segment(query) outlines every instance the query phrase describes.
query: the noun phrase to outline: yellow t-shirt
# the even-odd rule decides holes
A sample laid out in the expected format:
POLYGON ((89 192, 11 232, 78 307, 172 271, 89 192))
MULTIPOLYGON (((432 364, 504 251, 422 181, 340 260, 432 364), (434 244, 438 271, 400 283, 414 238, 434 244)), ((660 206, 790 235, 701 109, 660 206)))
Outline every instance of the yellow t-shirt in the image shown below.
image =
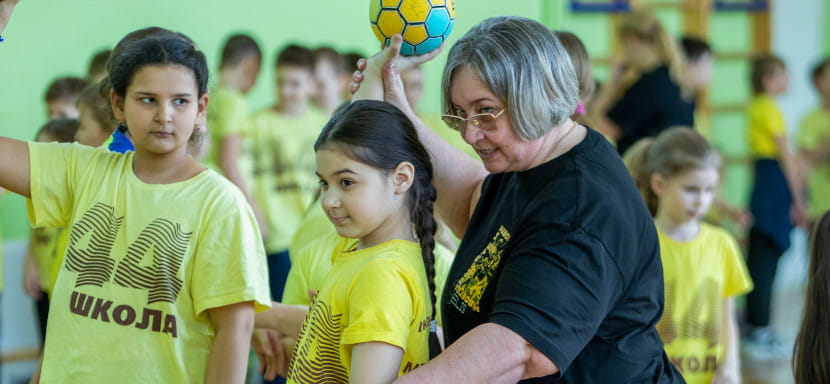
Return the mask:
POLYGON ((206 120, 210 136, 211 144, 208 151, 205 156, 204 160, 205 164, 215 170, 218 170, 218 156, 217 152, 223 139, 234 134, 243 136, 247 130, 247 126, 249 119, 248 107, 243 95, 234 90, 219 86, 211 90, 210 99, 206 120))
POLYGON ((762 94, 754 97, 750 102, 747 108, 747 132, 749 143, 750 154, 755 158, 767 158, 778 159, 780 152, 775 141, 776 137, 786 136, 786 130, 783 115, 773 99, 767 95, 762 94))
POLYGON ((133 152, 118 154, 74 144, 29 143, 32 192, 28 213, 34 226, 70 227, 68 246, 52 296, 41 377, 43 383, 127 382, 134 383, 203 383, 214 336, 206 310, 252 300, 258 311, 270 305, 265 256, 252 212, 237 188, 215 172, 207 170, 185 181, 169 184, 145 184, 133 174, 133 152))
POLYGON ((69 231, 66 229, 58 229, 56 234, 49 246, 52 259, 50 271, 50 276, 46 292, 50 296, 50 301, 53 293, 55 284, 62 265, 69 238, 69 231))
POLYGON ((293 266, 297 261, 296 255, 313 241, 329 234, 336 234, 336 231, 323 210, 318 196, 309 206, 303 217, 301 222, 298 227, 296 232, 292 238, 289 248, 289 256, 293 266))
POLYGON ((662 319, 657 323, 657 329, 665 345, 666 353, 688 383, 710 383, 719 363, 723 357, 721 338, 723 299, 748 292, 752 289, 752 283, 734 237, 722 229, 701 222, 699 235, 689 242, 677 242, 668 237, 658 228, 658 232, 665 285, 665 307, 662 319))
MULTIPOLYGON (((350 239, 339 237, 331 223, 326 222, 327 230, 321 235, 309 242, 297 251, 292 253, 292 264, 287 279, 283 295, 283 303, 291 305, 311 305, 308 290, 318 291, 324 284, 327 276, 332 267, 332 261, 338 252, 356 248, 359 239, 350 239)), ((454 253, 437 242, 433 252, 435 260, 435 288, 436 300, 440 300, 448 272, 454 258, 454 253)), ((436 319, 441 326, 441 306, 440 301, 436 303, 436 319)))
POLYGON ((404 352, 399 374, 404 374, 424 364, 429 360, 428 337, 431 311, 428 287, 418 244, 401 240, 393 240, 367 249, 338 252, 332 261, 333 265, 307 315, 289 368, 288 383, 348 383, 351 363, 351 347, 355 344, 370 342, 384 342, 401 348, 404 352))
POLYGON ((30 235, 30 242, 32 250, 33 262, 38 268, 40 284, 43 291, 50 292, 52 278, 51 280, 54 257, 54 251, 53 247, 60 230, 56 228, 36 228, 31 230, 30 235))
POLYGON ((267 109, 256 114, 251 121, 251 137, 253 145, 253 180, 252 193, 253 197, 262 210, 268 230, 265 248, 269 254, 288 250, 292 238, 297 230, 304 214, 319 186, 316 174, 316 159, 313 145, 322 129, 328 121, 328 117, 313 109, 309 109, 304 116, 296 118, 287 118, 267 109))
MULTIPOLYGON (((830 209, 830 161, 826 161, 811 168, 808 178, 808 192, 809 198, 808 213, 811 218, 817 219, 826 211, 830 209)), ((802 121, 798 141, 801 148, 805 150, 813 150, 818 148, 825 142, 830 139, 830 111, 819 107, 810 112, 802 121)))

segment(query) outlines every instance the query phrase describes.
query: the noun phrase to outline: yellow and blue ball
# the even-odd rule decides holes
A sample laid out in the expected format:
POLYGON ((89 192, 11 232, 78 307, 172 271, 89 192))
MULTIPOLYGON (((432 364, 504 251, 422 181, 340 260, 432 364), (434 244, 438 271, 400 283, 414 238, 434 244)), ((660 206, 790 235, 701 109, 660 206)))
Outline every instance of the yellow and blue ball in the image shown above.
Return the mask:
POLYGON ((438 48, 449 35, 454 25, 455 13, 453 0, 370 0, 370 22, 375 35, 383 43, 389 46, 391 37, 398 32, 404 38, 400 53, 407 56, 424 54, 438 48))

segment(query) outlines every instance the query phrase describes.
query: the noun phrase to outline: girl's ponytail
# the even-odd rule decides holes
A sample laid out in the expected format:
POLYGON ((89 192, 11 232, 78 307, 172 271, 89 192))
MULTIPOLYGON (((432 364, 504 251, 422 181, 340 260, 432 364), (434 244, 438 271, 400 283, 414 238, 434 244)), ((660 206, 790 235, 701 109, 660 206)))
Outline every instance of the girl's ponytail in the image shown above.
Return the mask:
POLYGON ((648 154, 654 142, 654 138, 644 138, 635 143, 632 147, 625 152, 623 156, 623 162, 634 180, 637 187, 652 216, 656 216, 658 204, 658 198, 656 194, 652 189, 650 180, 651 176, 648 164, 648 154))

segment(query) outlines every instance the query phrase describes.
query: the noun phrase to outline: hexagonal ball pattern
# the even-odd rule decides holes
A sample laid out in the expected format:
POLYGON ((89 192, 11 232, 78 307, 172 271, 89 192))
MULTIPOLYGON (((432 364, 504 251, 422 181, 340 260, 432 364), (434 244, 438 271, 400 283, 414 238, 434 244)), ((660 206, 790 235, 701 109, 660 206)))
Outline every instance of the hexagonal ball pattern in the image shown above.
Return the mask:
POLYGON ((402 36, 405 41, 411 44, 416 45, 424 41, 428 37, 425 26, 421 24, 410 24, 406 26, 406 27, 404 32, 402 36))
POLYGON ((428 17, 425 22, 427 33, 431 36, 439 36, 443 35, 447 28, 450 21, 450 16, 446 7, 437 7, 432 9, 428 17))
POLYGON ((431 37, 416 47, 416 54, 423 54, 433 50, 439 47, 443 41, 443 37, 431 37))
POLYGON ((430 0, 430 3, 434 6, 441 6, 445 5, 446 1, 447 0, 430 0))
POLYGON ((373 0, 373 2, 380 1, 382 5, 383 8, 398 8, 400 4, 401 0, 373 0))
POLYGON ((387 38, 391 38, 394 34, 403 32, 404 28, 404 21, 400 17, 397 11, 391 10, 382 10, 378 19, 377 26, 381 33, 387 38))
POLYGON ((406 22, 413 23, 424 22, 429 15, 431 6, 428 1, 422 0, 402 0, 399 10, 406 22))

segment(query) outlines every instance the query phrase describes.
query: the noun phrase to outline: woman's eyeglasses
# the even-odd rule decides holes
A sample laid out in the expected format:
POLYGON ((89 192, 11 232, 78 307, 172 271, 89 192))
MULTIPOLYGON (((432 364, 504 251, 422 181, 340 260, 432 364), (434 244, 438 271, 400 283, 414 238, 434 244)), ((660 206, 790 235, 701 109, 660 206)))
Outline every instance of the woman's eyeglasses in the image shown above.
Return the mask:
POLYGON ((446 114, 442 115, 442 120, 451 128, 455 130, 460 130, 461 127, 471 123, 476 127, 485 132, 494 131, 497 127, 492 124, 496 119, 504 113, 505 109, 503 109, 496 114, 488 113, 483 113, 474 115, 467 118, 459 116, 446 114))

